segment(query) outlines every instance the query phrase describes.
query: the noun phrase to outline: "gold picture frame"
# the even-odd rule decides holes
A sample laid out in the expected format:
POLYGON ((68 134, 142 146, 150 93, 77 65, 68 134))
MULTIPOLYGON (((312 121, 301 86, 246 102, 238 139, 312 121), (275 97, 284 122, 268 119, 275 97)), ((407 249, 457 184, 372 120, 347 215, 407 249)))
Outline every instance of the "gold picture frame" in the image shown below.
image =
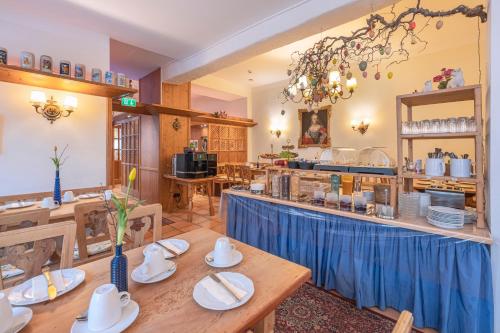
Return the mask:
POLYGON ((298 148, 318 147, 323 148, 331 147, 330 125, 331 109, 331 105, 329 105, 308 111, 307 109, 298 109, 298 115, 300 128, 298 144, 298 148), (311 131, 313 115, 316 115, 315 126, 318 130, 311 131))

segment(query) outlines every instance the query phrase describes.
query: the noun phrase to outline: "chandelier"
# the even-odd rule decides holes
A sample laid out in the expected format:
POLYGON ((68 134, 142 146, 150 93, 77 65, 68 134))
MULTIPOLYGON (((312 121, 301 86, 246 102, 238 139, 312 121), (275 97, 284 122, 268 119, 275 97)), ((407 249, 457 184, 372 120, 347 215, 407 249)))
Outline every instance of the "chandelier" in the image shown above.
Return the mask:
POLYGON ((353 68, 357 68, 361 71, 363 79, 369 78, 368 67, 375 68, 374 80, 381 80, 382 74, 378 68, 385 62, 387 71, 386 75, 388 79, 393 79, 394 73, 388 70, 391 66, 409 60, 411 47, 421 43, 424 50, 428 42, 422 39, 420 35, 424 29, 430 26, 430 21, 436 18, 435 29, 440 30, 443 25, 442 18, 460 14, 468 18, 476 17, 483 23, 487 21, 487 14, 482 4, 472 8, 463 5, 447 10, 435 11, 421 7, 421 0, 416 0, 416 6, 397 14, 393 5, 390 12, 391 18, 386 18, 378 14, 372 14, 366 21, 366 25, 352 32, 351 36, 328 36, 315 43, 312 47, 303 52, 293 52, 292 61, 287 72, 289 79, 288 85, 282 91, 282 103, 289 101, 296 103, 305 103, 309 110, 323 101, 330 101, 333 105, 339 100, 350 99, 357 87, 357 82, 352 73, 353 68), (426 24, 418 30, 415 19, 418 15, 427 18, 426 24))

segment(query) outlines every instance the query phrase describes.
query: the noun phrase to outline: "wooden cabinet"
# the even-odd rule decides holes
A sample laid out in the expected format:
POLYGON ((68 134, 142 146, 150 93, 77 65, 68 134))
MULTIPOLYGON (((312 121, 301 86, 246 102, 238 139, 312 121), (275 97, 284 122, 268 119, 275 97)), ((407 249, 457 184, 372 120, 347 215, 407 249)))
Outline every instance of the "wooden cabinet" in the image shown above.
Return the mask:
POLYGON ((216 153, 218 156, 218 162, 222 163, 247 162, 247 127, 215 124, 208 124, 208 151, 211 153, 216 153))

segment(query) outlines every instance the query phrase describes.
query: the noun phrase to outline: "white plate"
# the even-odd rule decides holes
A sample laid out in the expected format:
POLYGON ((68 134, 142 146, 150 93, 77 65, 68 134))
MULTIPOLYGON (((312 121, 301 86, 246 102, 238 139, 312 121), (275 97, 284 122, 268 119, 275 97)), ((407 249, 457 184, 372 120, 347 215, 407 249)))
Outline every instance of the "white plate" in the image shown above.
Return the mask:
POLYGON ((226 268, 234 266, 238 264, 243 260, 243 256, 242 253, 236 250, 233 250, 232 257, 231 261, 227 264, 226 265, 222 265, 216 264, 213 260, 213 252, 215 251, 212 251, 205 256, 205 262, 210 266, 217 268, 226 268), (211 257, 212 261, 209 260, 211 257))
MULTIPOLYGON (((18 306, 22 306, 35 304, 47 301, 48 300, 48 296, 36 299, 32 295, 32 283, 31 279, 26 281, 19 285, 12 287, 9 292, 9 300, 12 305, 18 306)), ((65 289, 61 291, 58 291, 57 296, 58 297, 74 289, 84 281, 85 277, 85 273, 83 270, 76 268, 71 268, 69 269, 63 269, 62 274, 64 279, 65 289)))
POLYGON ((109 328, 105 330, 99 331, 93 331, 89 330, 88 325, 88 321, 74 321, 71 329, 71 333, 118 333, 122 332, 128 328, 136 319, 139 313, 139 306, 134 300, 130 300, 129 304, 122 310, 122 315, 120 319, 116 324, 109 328))
POLYGON ((229 272, 220 272, 217 274, 220 274, 233 285, 247 292, 244 298, 239 302, 235 302, 229 305, 227 305, 216 298, 210 294, 206 288, 201 285, 201 280, 194 286, 193 295, 194 300, 201 306, 207 309, 221 311, 233 309, 243 305, 253 296, 254 292, 254 286, 252 280, 244 275, 239 273, 229 272))
POLYGON ((13 333, 17 333, 21 331, 31 320, 33 315, 33 313, 31 309, 27 307, 14 307, 12 308, 13 316, 13 321, 12 325, 8 331, 7 332, 13 333))
POLYGON ((73 200, 70 200, 68 201, 63 198, 62 199, 62 203, 73 203, 79 201, 78 197, 74 197, 73 200))
MULTIPOLYGON (((171 238, 158 241, 164 245, 169 242, 180 250, 180 251, 179 255, 184 253, 189 249, 190 245, 187 241, 180 239, 176 239, 171 238)), ((174 256, 160 246, 156 245, 153 243, 146 246, 143 251, 144 255, 148 249, 152 246, 154 246, 160 248, 163 252, 165 258, 170 258, 174 257, 174 256)))
POLYGON ((142 264, 134 269, 131 274, 131 277, 133 281, 146 284, 158 282, 168 278, 169 277, 173 275, 176 271, 176 269, 177 265, 172 261, 168 261, 173 264, 172 268, 149 279, 142 274, 142 270, 141 269, 143 264, 142 264))
POLYGON ((80 199, 90 199, 99 197, 99 194, 97 193, 89 193, 85 194, 82 194, 77 197, 80 199))
POLYGON ((50 210, 54 210, 60 208, 60 205, 56 204, 52 205, 54 206, 46 207, 41 206, 43 205, 38 205, 39 208, 48 208, 50 210))
POLYGON ((427 219, 428 223, 434 225, 434 226, 446 229, 463 229, 463 224, 459 225, 455 224, 452 224, 444 223, 430 219, 427 219))
POLYGON ((7 209, 17 209, 29 207, 34 205, 36 203, 33 201, 22 201, 18 202, 10 203, 4 206, 7 209))

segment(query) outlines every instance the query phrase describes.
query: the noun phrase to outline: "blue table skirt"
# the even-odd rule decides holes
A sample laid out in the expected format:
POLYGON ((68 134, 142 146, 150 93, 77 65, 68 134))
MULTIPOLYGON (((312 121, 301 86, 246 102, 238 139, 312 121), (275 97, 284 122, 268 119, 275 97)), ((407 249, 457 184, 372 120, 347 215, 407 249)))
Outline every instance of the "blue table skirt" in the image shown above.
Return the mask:
POLYGON ((489 245, 431 234, 296 208, 228 194, 227 231, 229 236, 278 256, 310 268, 315 285, 329 290, 333 288, 346 297, 355 299, 358 307, 377 306, 382 309, 389 307, 402 311, 406 309, 413 312, 416 327, 430 327, 444 332, 493 333, 493 305, 492 278, 489 245))

